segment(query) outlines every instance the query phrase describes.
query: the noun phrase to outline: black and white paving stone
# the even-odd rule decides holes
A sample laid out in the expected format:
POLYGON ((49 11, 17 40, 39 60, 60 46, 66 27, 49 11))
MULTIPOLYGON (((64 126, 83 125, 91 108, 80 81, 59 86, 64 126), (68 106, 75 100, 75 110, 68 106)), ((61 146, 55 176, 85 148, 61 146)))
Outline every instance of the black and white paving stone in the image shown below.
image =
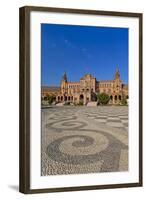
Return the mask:
POLYGON ((41 152, 41 175, 44 176, 48 175, 67 174, 91 173, 104 172, 109 172, 128 171, 128 107, 124 106, 101 106, 97 107, 75 106, 69 106, 55 107, 43 108, 42 111, 41 152))

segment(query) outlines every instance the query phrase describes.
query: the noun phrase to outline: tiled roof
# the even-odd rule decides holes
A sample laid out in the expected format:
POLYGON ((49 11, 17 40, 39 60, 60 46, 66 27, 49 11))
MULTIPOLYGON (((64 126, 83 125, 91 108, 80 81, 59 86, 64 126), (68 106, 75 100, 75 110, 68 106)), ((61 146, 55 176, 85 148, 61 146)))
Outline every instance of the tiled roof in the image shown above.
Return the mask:
POLYGON ((42 86, 41 88, 42 92, 56 91, 60 91, 60 87, 58 86, 42 86))
POLYGON ((68 82, 68 84, 75 84, 79 85, 81 83, 79 82, 68 82))
POLYGON ((111 83, 114 81, 112 80, 101 80, 97 82, 102 83, 107 83, 105 82, 111 83))

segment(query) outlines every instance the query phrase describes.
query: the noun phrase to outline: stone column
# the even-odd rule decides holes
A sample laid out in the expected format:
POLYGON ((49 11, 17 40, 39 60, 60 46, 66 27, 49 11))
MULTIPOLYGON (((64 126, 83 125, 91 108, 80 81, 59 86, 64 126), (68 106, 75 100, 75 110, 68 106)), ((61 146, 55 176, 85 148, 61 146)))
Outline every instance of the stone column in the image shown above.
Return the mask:
POLYGON ((115 96, 113 94, 113 102, 112 102, 114 105, 115 101, 115 96))
POLYGON ((89 101, 91 101, 91 90, 89 96, 89 101))
POLYGON ((83 102, 85 106, 86 104, 86 98, 87 98, 86 94, 84 94, 84 97, 83 102))

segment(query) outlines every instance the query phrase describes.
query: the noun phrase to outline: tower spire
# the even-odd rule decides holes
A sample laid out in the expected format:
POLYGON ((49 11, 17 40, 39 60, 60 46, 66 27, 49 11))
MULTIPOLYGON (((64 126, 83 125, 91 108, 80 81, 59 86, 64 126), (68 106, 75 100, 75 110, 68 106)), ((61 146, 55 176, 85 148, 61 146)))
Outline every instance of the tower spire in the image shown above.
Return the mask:
POLYGON ((62 78, 62 82, 63 81, 67 82, 67 75, 65 71, 64 74, 62 78))
POLYGON ((118 66, 117 66, 115 75, 115 79, 120 79, 120 74, 118 66))

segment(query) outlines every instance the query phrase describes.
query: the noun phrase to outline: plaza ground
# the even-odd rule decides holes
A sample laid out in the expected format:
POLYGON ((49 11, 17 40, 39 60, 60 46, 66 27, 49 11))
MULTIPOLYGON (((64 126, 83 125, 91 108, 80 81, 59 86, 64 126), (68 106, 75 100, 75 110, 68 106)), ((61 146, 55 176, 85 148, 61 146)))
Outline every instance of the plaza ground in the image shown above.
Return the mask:
POLYGON ((41 175, 44 176, 48 175, 69 174, 82 174, 86 173, 109 172, 128 171, 128 106, 100 106, 96 107, 78 106, 66 106, 58 107, 54 106, 47 108, 42 108, 42 118, 41 153, 41 175))

